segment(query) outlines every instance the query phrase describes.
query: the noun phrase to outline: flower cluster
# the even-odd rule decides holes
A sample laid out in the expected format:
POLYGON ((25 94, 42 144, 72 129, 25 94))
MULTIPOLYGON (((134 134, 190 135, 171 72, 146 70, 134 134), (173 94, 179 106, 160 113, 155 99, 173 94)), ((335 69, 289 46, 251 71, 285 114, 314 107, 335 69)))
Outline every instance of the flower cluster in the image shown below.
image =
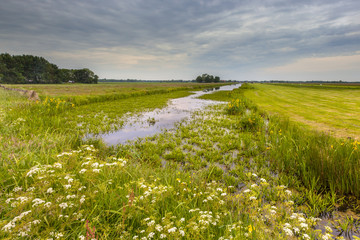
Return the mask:
POLYGON ((112 158, 102 162, 93 155, 96 151, 93 146, 86 145, 80 149, 69 152, 65 152, 60 154, 56 157, 58 161, 52 164, 34 166, 23 175, 28 183, 27 188, 23 186, 15 186, 12 191, 7 194, 7 198, 1 205, 6 207, 7 216, 13 216, 2 226, 0 225, 1 231, 13 237, 28 237, 33 238, 37 236, 47 236, 50 238, 61 239, 66 236, 66 233, 60 231, 56 232, 49 230, 61 229, 70 224, 82 224, 87 217, 88 200, 96 196, 96 187, 89 184, 88 179, 99 173, 94 169, 103 169, 104 172, 109 172, 113 168, 119 169, 125 166, 127 160, 120 158, 112 158), (23 209, 19 214, 17 209, 23 209))

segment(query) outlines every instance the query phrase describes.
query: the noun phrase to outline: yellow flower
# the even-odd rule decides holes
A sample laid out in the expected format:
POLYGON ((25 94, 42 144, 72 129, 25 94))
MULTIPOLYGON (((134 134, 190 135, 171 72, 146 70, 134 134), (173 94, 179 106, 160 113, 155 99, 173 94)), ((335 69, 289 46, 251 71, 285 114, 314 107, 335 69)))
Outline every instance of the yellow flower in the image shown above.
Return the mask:
POLYGON ((251 233, 254 229, 255 231, 255 226, 254 228, 251 224, 248 226, 248 231, 251 233))

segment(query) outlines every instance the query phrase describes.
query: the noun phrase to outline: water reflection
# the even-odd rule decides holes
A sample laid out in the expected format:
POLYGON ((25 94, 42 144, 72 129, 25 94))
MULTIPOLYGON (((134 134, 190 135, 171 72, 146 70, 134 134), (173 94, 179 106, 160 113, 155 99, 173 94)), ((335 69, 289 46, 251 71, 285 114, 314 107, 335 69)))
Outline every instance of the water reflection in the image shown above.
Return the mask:
POLYGON ((124 144, 126 141, 153 135, 160 132, 164 129, 168 129, 173 128, 175 123, 190 117, 192 112, 199 110, 207 106, 220 103, 216 101, 197 99, 199 96, 211 93, 213 91, 230 91, 241 86, 241 84, 235 84, 202 91, 196 91, 193 95, 176 99, 172 99, 166 108, 153 110, 155 111, 146 112, 139 116, 128 118, 122 129, 111 133, 100 135, 104 142, 109 145, 124 144))

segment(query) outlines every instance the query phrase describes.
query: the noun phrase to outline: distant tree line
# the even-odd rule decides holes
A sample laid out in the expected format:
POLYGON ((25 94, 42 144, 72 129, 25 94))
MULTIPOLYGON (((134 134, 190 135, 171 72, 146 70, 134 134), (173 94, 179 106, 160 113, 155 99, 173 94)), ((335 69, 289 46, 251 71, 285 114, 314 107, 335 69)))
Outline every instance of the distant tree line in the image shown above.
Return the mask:
POLYGON ((207 74, 202 74, 197 77, 195 81, 199 83, 205 83, 216 82, 220 82, 220 77, 207 74))
POLYGON ((47 61, 45 58, 36 56, 28 55, 12 55, 5 53, 0 55, 0 83, 18 84, 31 83, 62 83, 66 82, 87 83, 98 83, 98 76, 96 75, 90 70, 86 68, 82 69, 62 69, 58 68, 58 66, 47 61))

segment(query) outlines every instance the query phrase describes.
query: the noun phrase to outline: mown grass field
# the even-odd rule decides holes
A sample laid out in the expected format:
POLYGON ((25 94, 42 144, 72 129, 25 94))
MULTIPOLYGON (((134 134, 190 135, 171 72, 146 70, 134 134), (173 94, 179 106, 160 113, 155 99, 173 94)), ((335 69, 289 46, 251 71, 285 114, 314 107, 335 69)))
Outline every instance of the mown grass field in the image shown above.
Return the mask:
POLYGON ((360 85, 311 85, 307 84, 303 85, 297 84, 254 84, 254 90, 245 92, 245 96, 255 102, 258 106, 271 113, 278 113, 288 117, 292 120, 302 123, 316 129, 330 133, 335 136, 343 138, 350 137, 360 140, 360 85))
POLYGON ((359 236, 359 205, 357 201, 360 195, 360 154, 357 142, 334 138, 311 131, 279 117, 267 115, 263 110, 243 95, 252 89, 239 89, 229 92, 217 92, 206 97, 228 102, 196 113, 193 119, 179 124, 173 129, 151 137, 137 140, 128 145, 107 146, 97 139, 83 139, 87 134, 111 131, 121 128, 126 113, 133 113, 165 106, 168 100, 190 94, 181 87, 175 90, 153 94, 129 95, 125 98, 112 99, 107 96, 98 102, 84 101, 80 104, 75 104, 68 98, 54 98, 44 95, 41 102, 31 102, 15 93, 0 90, 0 150, 1 154, 0 171, 0 238, 5 239, 324 239, 359 236))

